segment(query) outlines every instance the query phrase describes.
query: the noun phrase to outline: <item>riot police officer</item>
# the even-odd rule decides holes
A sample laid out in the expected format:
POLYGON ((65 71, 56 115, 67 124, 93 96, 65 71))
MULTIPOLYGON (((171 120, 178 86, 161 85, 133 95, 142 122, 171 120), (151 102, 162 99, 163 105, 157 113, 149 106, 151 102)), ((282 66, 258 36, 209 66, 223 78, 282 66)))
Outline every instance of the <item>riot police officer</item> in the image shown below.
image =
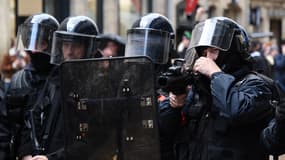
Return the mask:
POLYGON ((98 34, 98 28, 96 24, 91 18, 84 16, 77 16, 73 17, 69 17, 64 20, 60 25, 59 30, 55 32, 55 35, 53 48, 53 52, 51 56, 51 63, 54 64, 59 65, 64 61, 70 60, 73 59, 80 59, 89 58, 93 57, 96 51, 97 51, 96 44, 96 37, 98 34))
MULTIPOLYGON (((127 31, 127 39, 125 55, 126 57, 145 56, 149 57, 154 63, 155 76, 158 77, 161 73, 165 72, 167 68, 171 65, 171 58, 175 50, 175 33, 173 28, 168 18, 160 14, 156 13, 150 13, 144 16, 143 16, 133 23, 132 28, 127 31)), ((173 150, 171 145, 168 145, 168 143, 172 143, 172 136, 165 135, 164 132, 160 132, 160 147, 161 159, 165 160, 169 159, 170 160, 174 159, 173 150)), ((156 88, 157 95, 158 101, 165 99, 164 93, 160 89, 156 88)), ((140 87, 139 81, 135 86, 140 87)), ((151 75, 145 75, 141 77, 148 77, 151 75)), ((140 73, 138 74, 142 75, 145 73, 140 73)), ((142 88, 138 90, 143 90, 142 88)))
MULTIPOLYGON (((175 33, 173 28, 168 18, 160 14, 156 13, 150 13, 144 16, 143 16, 134 22, 131 28, 127 32, 127 41, 125 51, 125 57, 145 56, 150 58, 154 64, 155 76, 158 76, 165 71, 171 64, 171 58, 175 50, 175 33)), ((139 84, 133 86, 137 86, 140 87, 140 84, 139 84)), ((146 75, 142 77, 149 77, 146 75)), ((144 74, 143 72, 139 74, 144 74)))
POLYGON ((176 138, 175 148, 176 158, 180 160, 185 159, 189 160, 224 159, 249 160, 250 159, 267 159, 268 155, 265 151, 260 140, 260 134, 273 116, 273 106, 272 101, 278 100, 279 96, 274 85, 264 77, 252 71, 252 62, 248 50, 248 37, 246 32, 237 22, 225 17, 213 17, 197 24, 192 32, 192 37, 188 51, 189 54, 194 54, 197 56, 185 56, 188 57, 197 57, 197 59, 186 59, 186 66, 190 67, 189 69, 198 74, 196 80, 191 83, 191 88, 187 96, 170 93, 169 99, 163 102, 160 107, 167 113, 162 116, 172 115, 176 115, 175 119, 166 121, 162 121, 162 126, 167 127, 169 124, 176 123, 176 138))
MULTIPOLYGON (((32 160, 45 159, 53 160, 64 159, 63 150, 64 142, 63 123, 61 107, 62 101, 61 97, 59 73, 58 66, 54 73, 48 77, 48 80, 45 85, 46 86, 44 94, 38 97, 38 101, 42 101, 46 100, 49 102, 44 105, 37 105, 32 108, 34 123, 31 118, 27 120, 28 127, 32 136, 31 142, 35 147, 26 157, 32 157, 32 160)), ((98 34, 98 28, 95 22, 91 18, 84 16, 75 16, 73 17, 69 17, 63 20, 60 25, 58 30, 54 34, 51 58, 51 64, 59 66, 62 62, 77 59, 91 58, 96 51, 96 37, 98 34)))
MULTIPOLYGON (((16 148, 19 144, 19 131, 23 125, 24 112, 35 104, 35 100, 38 95, 43 87, 45 82, 46 78, 53 68, 53 65, 49 64, 52 42, 53 32, 58 29, 59 24, 57 20, 52 16, 48 14, 43 13, 39 14, 36 14, 29 17, 20 25, 19 30, 17 36, 17 50, 23 50, 29 54, 31 62, 23 69, 19 71, 12 77, 11 84, 6 96, 6 102, 8 114, 8 118, 10 122, 11 126, 12 138, 11 142, 12 142, 16 148)), ((30 148, 30 146, 25 146, 26 149, 30 148)), ((18 151, 21 152, 26 152, 24 151, 18 151)))
POLYGON ((175 33, 173 28, 169 20, 164 16, 160 14, 156 13, 150 13, 144 16, 143 16, 137 20, 133 23, 132 28, 127 31, 127 40, 125 52, 125 57, 145 56, 149 57, 155 65, 157 73, 164 71, 170 64, 171 57, 174 50, 175 37, 175 33))
POLYGON ((100 39, 100 44, 99 42, 98 49, 100 50, 100 54, 94 56, 97 57, 109 57, 124 56, 125 48, 125 39, 120 36, 116 34, 102 34, 97 37, 100 39))

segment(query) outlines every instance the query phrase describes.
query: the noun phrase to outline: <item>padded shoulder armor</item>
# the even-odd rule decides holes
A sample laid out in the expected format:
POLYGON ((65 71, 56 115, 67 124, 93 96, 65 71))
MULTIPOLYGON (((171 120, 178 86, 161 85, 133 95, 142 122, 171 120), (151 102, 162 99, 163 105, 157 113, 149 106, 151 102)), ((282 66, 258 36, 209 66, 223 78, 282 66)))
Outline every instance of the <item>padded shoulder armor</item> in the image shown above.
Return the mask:
POLYGON ((25 70, 24 71, 23 69, 19 71, 14 74, 11 80, 10 87, 10 89, 16 89, 25 88, 30 86, 27 80, 26 75, 27 77, 25 70))

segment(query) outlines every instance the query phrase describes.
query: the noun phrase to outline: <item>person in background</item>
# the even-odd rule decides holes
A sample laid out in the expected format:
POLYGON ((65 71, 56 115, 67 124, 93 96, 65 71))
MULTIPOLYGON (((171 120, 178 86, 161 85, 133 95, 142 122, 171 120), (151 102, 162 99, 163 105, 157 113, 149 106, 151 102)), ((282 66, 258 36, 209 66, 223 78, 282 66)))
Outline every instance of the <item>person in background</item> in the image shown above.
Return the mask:
POLYGON ((275 55, 274 58, 273 73, 274 71, 274 79, 278 85, 280 87, 281 91, 285 93, 285 41, 284 39, 281 43, 281 53, 275 55))
POLYGON ((99 45, 98 48, 101 53, 102 54, 96 57, 111 57, 124 56, 125 48, 125 40, 121 37, 119 35, 113 34, 102 34, 98 36, 99 41, 99 45))
POLYGON ((186 51, 189 46, 191 37, 191 33, 188 31, 184 31, 181 42, 179 44, 177 48, 177 54, 178 54, 180 58, 184 58, 185 56, 186 51))
POLYGON ((256 72, 261 73, 269 77, 271 77, 271 70, 269 63, 266 59, 264 55, 260 51, 261 47, 261 43, 260 42, 256 40, 257 41, 251 41, 250 44, 250 51, 249 49, 250 54, 254 61, 253 66, 253 70, 258 71, 256 72))
MULTIPOLYGON (((95 58, 104 58, 113 57, 124 56, 125 48, 125 40, 120 36, 116 34, 100 34, 98 37, 99 41, 98 48, 98 50, 95 55, 95 58)), ((108 61, 104 61, 102 65, 106 68, 108 68, 109 64, 109 62, 108 61)))
POLYGON ((9 87, 11 80, 13 74, 20 70, 24 67, 29 63, 29 57, 26 53, 25 51, 17 51, 16 48, 15 42, 12 38, 11 43, 11 47, 9 50, 8 54, 5 54, 3 57, 1 65, 1 71, 3 75, 5 86, 5 88, 6 92, 9 87))

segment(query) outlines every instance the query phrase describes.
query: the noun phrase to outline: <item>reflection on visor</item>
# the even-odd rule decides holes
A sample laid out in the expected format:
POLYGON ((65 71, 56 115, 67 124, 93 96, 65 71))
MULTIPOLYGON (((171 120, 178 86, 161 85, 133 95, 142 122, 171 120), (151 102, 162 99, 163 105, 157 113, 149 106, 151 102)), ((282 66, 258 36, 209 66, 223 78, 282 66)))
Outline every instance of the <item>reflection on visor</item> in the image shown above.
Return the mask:
POLYGON ((17 50, 21 50, 37 52, 43 52, 49 54, 51 49, 49 45, 51 42, 51 36, 52 30, 38 24, 34 24, 30 25, 22 25, 20 26, 18 35, 17 40, 17 50))
POLYGON ((216 24, 211 24, 211 22, 207 21, 206 21, 204 25, 204 27, 202 33, 201 38, 199 42, 199 44, 211 44, 211 40, 213 40, 209 37, 213 37, 215 33, 216 28, 216 24))
POLYGON ((36 38, 34 37, 37 37, 38 29, 38 25, 34 25, 34 27, 32 27, 31 36, 31 40, 29 44, 29 47, 27 48, 32 48, 33 46, 37 46, 35 45, 36 43, 36 38))

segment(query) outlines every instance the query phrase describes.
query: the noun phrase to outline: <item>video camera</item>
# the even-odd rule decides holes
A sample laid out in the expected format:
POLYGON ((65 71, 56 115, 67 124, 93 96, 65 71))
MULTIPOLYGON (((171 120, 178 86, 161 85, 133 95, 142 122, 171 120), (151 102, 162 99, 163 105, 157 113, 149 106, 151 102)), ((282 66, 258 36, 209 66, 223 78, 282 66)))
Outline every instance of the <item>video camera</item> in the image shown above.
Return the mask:
POLYGON ((189 85, 193 84, 198 79, 199 75, 191 70, 185 70, 183 69, 183 65, 185 61, 182 59, 176 59, 171 67, 168 68, 168 70, 160 75, 157 80, 158 86, 160 88, 164 91, 169 92, 171 92, 177 95, 182 94, 184 94, 186 91, 186 87, 189 85))

